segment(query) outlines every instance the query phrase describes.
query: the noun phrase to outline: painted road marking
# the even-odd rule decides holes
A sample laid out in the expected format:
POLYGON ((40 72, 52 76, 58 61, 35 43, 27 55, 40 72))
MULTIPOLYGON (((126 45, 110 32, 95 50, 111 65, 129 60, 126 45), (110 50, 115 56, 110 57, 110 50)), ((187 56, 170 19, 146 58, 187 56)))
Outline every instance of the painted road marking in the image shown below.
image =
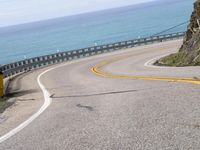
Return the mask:
POLYGON ((97 64, 91 68, 91 71, 95 74, 99 76, 111 78, 119 78, 130 79, 134 79, 151 80, 164 81, 181 82, 187 83, 200 84, 200 80, 192 78, 186 78, 170 77, 166 77, 154 76, 150 77, 152 76, 140 76, 126 75, 114 74, 102 71, 103 70, 99 69, 114 62, 119 61, 123 59, 128 58, 128 56, 124 56, 126 57, 119 57, 111 60, 100 62, 102 63, 97 64))
MULTIPOLYGON (((49 69, 43 72, 39 75, 38 74, 37 81, 39 85, 41 90, 42 90, 44 98, 44 102, 40 109, 28 119, 19 125, 15 128, 10 131, 4 135, 0 137, 0 143, 4 142, 5 141, 13 136, 19 132, 27 126, 43 113, 50 105, 52 101, 52 98, 48 91, 46 89, 44 85, 42 84, 41 79, 42 76, 51 71, 60 67, 62 67, 70 64, 79 62, 81 60, 78 60, 74 61, 63 64, 60 65, 49 69)), ((91 59, 93 58, 89 58, 89 60, 91 59)))
POLYGON ((171 53, 167 54, 164 55, 160 56, 159 56, 148 61, 143 65, 146 67, 159 68, 169 68, 165 66, 166 67, 158 66, 153 65, 156 61, 157 60, 164 57, 169 55, 171 53))
POLYGON ((50 95, 49 93, 45 88, 45 87, 41 82, 41 80, 40 80, 43 75, 52 70, 56 68, 57 67, 53 68, 47 70, 43 72, 37 77, 37 81, 43 93, 44 98, 44 102, 41 108, 33 115, 28 119, 18 126, 10 131, 6 134, 0 137, 0 143, 1 143, 8 139, 23 129, 27 126, 38 117, 48 108, 52 101, 51 97, 50 99, 50 95))
POLYGON ((43 113, 50 105, 52 101, 52 98, 50 94, 46 89, 44 85, 42 84, 41 79, 42 76, 51 71, 60 67, 62 67, 79 61, 77 60, 75 61, 74 61, 63 64, 57 66, 49 69, 43 72, 39 75, 38 74, 37 81, 39 85, 41 90, 42 90, 44 98, 44 102, 40 109, 28 119, 15 128, 10 131, 4 135, 0 137, 0 143, 4 142, 5 141, 13 136, 29 125, 31 123, 43 113))

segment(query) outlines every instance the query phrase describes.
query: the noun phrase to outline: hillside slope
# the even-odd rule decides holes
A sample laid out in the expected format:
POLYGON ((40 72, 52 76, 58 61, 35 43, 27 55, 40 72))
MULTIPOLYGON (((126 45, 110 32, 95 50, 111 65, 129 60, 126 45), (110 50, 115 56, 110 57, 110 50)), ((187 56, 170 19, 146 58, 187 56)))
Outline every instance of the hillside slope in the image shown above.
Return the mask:
POLYGON ((161 65, 179 66, 183 66, 200 65, 200 0, 197 0, 194 4, 194 10, 191 17, 190 22, 190 23, 188 26, 188 28, 184 39, 183 44, 180 49, 178 53, 172 54, 157 61, 156 64, 161 65))

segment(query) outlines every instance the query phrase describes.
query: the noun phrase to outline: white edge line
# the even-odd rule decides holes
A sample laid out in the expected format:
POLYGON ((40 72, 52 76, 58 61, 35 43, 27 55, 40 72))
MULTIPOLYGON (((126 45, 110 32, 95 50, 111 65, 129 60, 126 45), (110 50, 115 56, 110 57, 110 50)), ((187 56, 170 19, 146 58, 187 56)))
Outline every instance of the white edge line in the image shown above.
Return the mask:
MULTIPOLYGON (((37 77, 37 81, 43 93, 44 98, 44 102, 41 108, 34 114, 28 119, 15 128, 10 131, 4 135, 0 137, 0 143, 4 142, 5 141, 13 136, 19 132, 27 126, 43 113, 50 105, 52 101, 51 97, 50 99, 50 95, 49 93, 45 88, 45 86, 41 83, 40 78, 45 74, 50 71, 55 69, 59 67, 65 66, 67 64, 62 64, 62 65, 54 67, 55 68, 51 68, 43 72, 37 77)), ((145 63, 144 66, 149 67, 158 68, 162 68, 164 67, 154 66, 153 64, 155 61, 156 60, 162 57, 165 57, 166 55, 162 55, 164 56, 160 56, 150 60, 145 63)), ((166 54, 168 55, 170 54, 166 54)))
POLYGON ((161 58, 169 55, 170 54, 172 53, 167 53, 169 54, 162 55, 155 58, 151 59, 144 64, 145 67, 158 68, 167 68, 167 66, 164 67, 153 65, 156 61, 157 60, 161 58))
POLYGON ((61 67, 59 66, 53 68, 51 68, 43 72, 37 77, 37 81, 43 93, 44 98, 44 102, 40 109, 28 119, 15 128, 10 131, 4 135, 0 137, 0 143, 1 143, 13 136, 19 132, 27 126, 43 113, 49 106, 51 104, 52 100, 50 97, 50 96, 49 92, 45 89, 45 86, 41 83, 40 79, 43 75, 52 70, 57 68, 57 67, 61 67))
POLYGON ((41 83, 40 79, 44 74, 48 73, 48 72, 60 67, 79 61, 80 60, 75 60, 77 61, 74 61, 58 65, 58 66, 51 68, 45 71, 38 75, 37 80, 37 81, 39 85, 41 90, 42 90, 44 98, 44 102, 40 109, 28 119, 19 125, 15 128, 10 131, 4 135, 0 137, 0 143, 1 143, 5 141, 13 136, 19 132, 27 126, 43 113, 50 105, 52 101, 52 100, 49 93, 45 88, 45 86, 41 83))

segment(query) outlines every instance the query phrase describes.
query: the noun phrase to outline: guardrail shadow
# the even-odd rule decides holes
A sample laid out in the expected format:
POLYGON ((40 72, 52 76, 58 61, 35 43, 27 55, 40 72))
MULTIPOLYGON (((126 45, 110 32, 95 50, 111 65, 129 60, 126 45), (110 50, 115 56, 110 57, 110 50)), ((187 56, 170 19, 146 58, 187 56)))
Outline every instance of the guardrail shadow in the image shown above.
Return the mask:
POLYGON ((6 97, 12 98, 13 97, 18 97, 23 96, 29 94, 37 93, 39 91, 34 89, 33 89, 31 90, 25 90, 13 91, 6 94, 6 97))
POLYGON ((139 90, 124 90, 126 91, 121 91, 107 92, 92 94, 80 95, 76 95, 62 96, 55 96, 55 94, 53 94, 49 97, 57 99, 62 98, 72 98, 87 97, 99 96, 106 95, 111 95, 115 94, 128 93, 136 92, 139 90))

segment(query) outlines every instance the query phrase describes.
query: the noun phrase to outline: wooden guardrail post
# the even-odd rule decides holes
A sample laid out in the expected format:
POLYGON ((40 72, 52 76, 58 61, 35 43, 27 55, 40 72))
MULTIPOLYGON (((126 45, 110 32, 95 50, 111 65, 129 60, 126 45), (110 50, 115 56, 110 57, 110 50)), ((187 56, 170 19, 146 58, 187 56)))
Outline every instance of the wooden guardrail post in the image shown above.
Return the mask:
POLYGON ((4 73, 0 72, 0 97, 3 97, 4 95, 4 87, 3 78, 3 74, 4 73))

